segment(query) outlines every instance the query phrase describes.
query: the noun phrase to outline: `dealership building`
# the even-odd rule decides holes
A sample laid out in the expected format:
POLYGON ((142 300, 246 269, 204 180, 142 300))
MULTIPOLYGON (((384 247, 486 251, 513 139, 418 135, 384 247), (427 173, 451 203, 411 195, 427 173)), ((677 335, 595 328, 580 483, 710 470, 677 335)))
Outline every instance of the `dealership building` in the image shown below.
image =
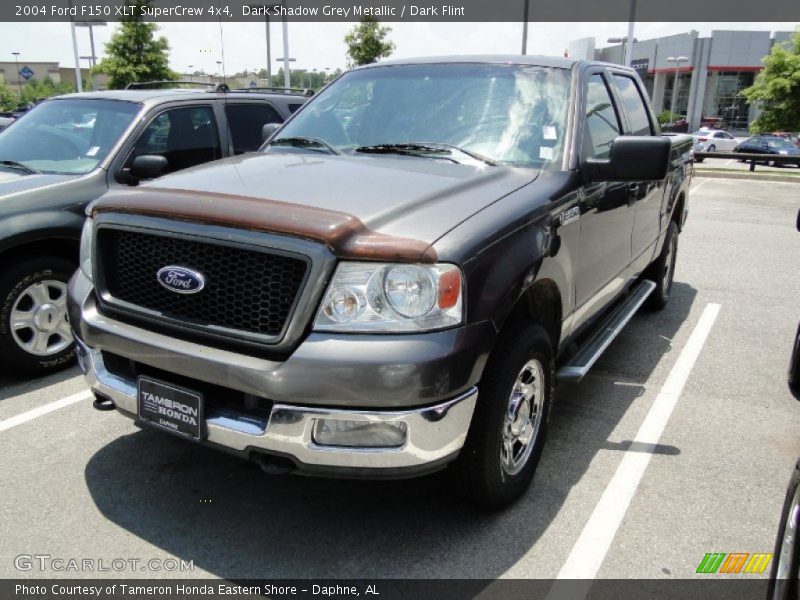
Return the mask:
MULTIPOLYGON (((726 129, 746 130, 758 113, 756 108, 748 104, 740 92, 752 84, 756 75, 763 67, 763 58, 768 55, 772 45, 790 41, 793 32, 745 31, 712 31, 710 37, 700 37, 697 31, 648 40, 633 40, 631 65, 640 75, 651 98, 656 113, 672 108, 676 114, 685 115, 691 131, 713 122, 726 129)), ((584 38, 571 42, 566 54, 572 58, 596 60, 622 64, 624 51, 622 44, 595 49, 595 38, 584 38)))

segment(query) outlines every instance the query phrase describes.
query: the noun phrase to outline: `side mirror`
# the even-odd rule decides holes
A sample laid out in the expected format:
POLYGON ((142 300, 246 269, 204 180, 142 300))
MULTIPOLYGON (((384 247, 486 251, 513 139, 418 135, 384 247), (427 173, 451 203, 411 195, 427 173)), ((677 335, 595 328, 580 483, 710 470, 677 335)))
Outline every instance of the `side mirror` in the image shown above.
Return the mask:
POLYGON ((262 126, 261 136, 262 142, 266 142, 272 135, 276 131, 280 128, 281 124, 275 123, 267 123, 262 126))
POLYGON ((134 159, 129 172, 132 177, 136 179, 150 179, 158 177, 164 174, 169 169, 169 164, 166 158, 160 155, 140 155, 134 159))
POLYGON ((613 141, 610 150, 609 158, 604 160, 596 159, 589 159, 584 162, 590 180, 594 182, 605 181, 660 181, 666 177, 668 170, 672 145, 670 139, 666 137, 646 136, 619 136, 613 141))

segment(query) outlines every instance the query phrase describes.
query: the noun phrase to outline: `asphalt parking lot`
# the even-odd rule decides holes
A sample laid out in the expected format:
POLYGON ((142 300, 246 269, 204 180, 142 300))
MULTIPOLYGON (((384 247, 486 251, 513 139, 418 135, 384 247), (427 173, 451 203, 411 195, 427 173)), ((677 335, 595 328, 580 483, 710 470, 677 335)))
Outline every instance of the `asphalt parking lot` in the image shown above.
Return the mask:
POLYGON ((0 577, 92 577, 92 573, 16 570, 15 556, 40 553, 62 558, 193 560, 194 572, 142 571, 140 566, 102 575, 123 577, 344 578, 547 578, 593 574, 605 578, 690 578, 706 552, 772 552, 785 487, 800 450, 800 406, 789 394, 785 381, 792 340, 800 315, 800 235, 794 227, 800 197, 798 184, 695 178, 691 195, 689 220, 681 237, 673 298, 665 312, 638 314, 582 383, 559 388, 544 456, 530 491, 504 513, 488 514, 454 502, 441 476, 402 482, 362 482, 266 476, 255 466, 155 431, 141 430, 115 413, 94 411, 88 398, 69 403, 85 388, 75 369, 34 382, 0 374, 0 531, 0 577), (608 539, 608 545, 586 536, 592 532, 608 539))

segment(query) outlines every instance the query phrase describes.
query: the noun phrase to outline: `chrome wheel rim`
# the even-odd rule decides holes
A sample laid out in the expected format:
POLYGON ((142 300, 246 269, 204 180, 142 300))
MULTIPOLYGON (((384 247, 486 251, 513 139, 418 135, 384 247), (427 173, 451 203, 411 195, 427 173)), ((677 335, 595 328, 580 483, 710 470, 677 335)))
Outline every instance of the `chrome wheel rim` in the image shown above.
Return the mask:
POLYGON ((17 298, 12 308, 10 316, 10 330, 15 343, 27 353, 37 356, 52 356, 66 349, 74 341, 66 316, 67 284, 56 280, 44 280, 28 287, 17 298))
POLYGON ((501 455, 502 470, 508 475, 514 475, 520 472, 528 462, 537 440, 542 419, 545 394, 545 385, 544 368, 538 360, 532 359, 525 363, 517 376, 509 398, 503 423, 501 455))

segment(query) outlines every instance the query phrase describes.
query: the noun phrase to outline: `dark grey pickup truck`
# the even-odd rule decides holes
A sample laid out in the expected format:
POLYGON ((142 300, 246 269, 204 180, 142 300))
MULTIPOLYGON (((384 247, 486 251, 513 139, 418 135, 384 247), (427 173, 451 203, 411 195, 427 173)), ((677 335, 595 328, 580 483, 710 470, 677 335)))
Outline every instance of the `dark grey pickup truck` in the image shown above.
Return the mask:
POLYGON ((612 65, 563 59, 501 56, 441 58, 382 63, 344 73, 274 133, 261 153, 222 160, 103 197, 91 206, 81 245, 81 266, 69 286, 69 315, 79 345, 79 360, 99 408, 113 408, 138 422, 257 461, 267 470, 354 477, 410 477, 447 467, 463 493, 479 504, 497 508, 517 498, 527 488, 541 455, 556 382, 581 378, 642 303, 662 309, 669 299, 679 234, 686 218, 691 138, 662 136, 635 71, 612 65))

